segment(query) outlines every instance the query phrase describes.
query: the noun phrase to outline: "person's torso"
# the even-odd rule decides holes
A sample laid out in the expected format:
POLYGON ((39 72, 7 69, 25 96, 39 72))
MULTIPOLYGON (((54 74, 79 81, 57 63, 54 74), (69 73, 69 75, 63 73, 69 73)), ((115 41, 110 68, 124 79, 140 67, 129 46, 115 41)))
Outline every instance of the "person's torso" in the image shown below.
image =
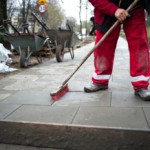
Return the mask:
MULTIPOLYGON (((108 4, 110 2, 121 8, 126 9, 127 9, 129 5, 134 1, 132 0, 109 0, 108 4)), ((97 24, 101 24, 103 21, 106 14, 102 13, 100 9, 96 9, 95 7, 94 11, 95 21, 97 24)))

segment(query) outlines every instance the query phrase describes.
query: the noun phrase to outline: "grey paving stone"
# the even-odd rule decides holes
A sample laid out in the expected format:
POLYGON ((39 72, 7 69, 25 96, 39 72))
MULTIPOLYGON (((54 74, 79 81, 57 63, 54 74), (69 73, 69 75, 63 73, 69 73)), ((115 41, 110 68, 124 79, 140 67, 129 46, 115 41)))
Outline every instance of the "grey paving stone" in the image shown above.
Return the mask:
POLYGON ((89 82, 83 81, 79 81, 72 79, 74 80, 70 80, 68 84, 69 87, 69 91, 76 92, 74 91, 79 92, 83 92, 84 88, 84 86, 90 85, 89 84, 89 82))
POLYGON ((48 94, 48 95, 53 91, 59 87, 61 86, 62 82, 58 81, 57 82, 53 83, 55 82, 50 82, 48 85, 41 89, 41 91, 47 92, 48 94))
MULTIPOLYGON (((118 65, 117 63, 113 65, 115 66, 113 70, 117 70, 115 71, 122 69, 128 69, 130 67, 128 65, 124 66, 125 67, 122 67, 122 63, 118 62, 118 65)), ((124 61, 126 61, 125 59, 124 61)))
POLYGON ((43 105, 50 105, 54 102, 50 99, 50 97, 49 93, 47 93, 43 91, 35 91, 28 90, 24 91, 20 91, 10 97, 7 98, 3 101, 1 102, 3 103, 7 104, 6 103, 10 104, 8 103, 15 104, 28 104, 43 105))
POLYGON ((60 74, 64 74, 65 72, 65 70, 63 69, 57 69, 57 70, 56 72, 56 68, 44 68, 37 70, 37 73, 40 74, 49 75, 50 74, 54 74, 54 71, 56 75, 60 74))
POLYGON ((5 93, 7 94, 0 94, 0 101, 1 101, 10 96, 12 94, 5 93))
POLYGON ((25 79, 23 80, 17 80, 14 84, 5 86, 3 89, 8 90, 24 90, 28 89, 41 88, 46 86, 47 84, 48 86, 48 82, 46 81, 41 81, 40 83, 39 79, 37 82, 36 79, 31 80, 29 79, 25 79))
POLYGON ((133 128, 142 129, 148 129, 148 126, 142 109, 140 108, 120 108, 102 107, 80 107, 80 108, 73 122, 73 124, 92 125, 108 127, 129 128, 135 129, 133 128))
POLYGON ((8 104, 4 104, 0 103, 0 119, 2 120, 8 115, 14 111, 22 105, 8 104))
POLYGON ((41 75, 31 75, 21 74, 17 74, 13 76, 11 76, 6 80, 14 80, 16 81, 11 84, 7 84, 4 82, 5 85, 3 86, 3 90, 19 90, 32 89, 36 89, 44 87, 49 83, 46 81, 40 81, 41 75))
POLYGON ((130 87, 131 85, 131 77, 130 77, 128 69, 115 68, 117 69, 113 69, 113 72, 111 78, 112 76, 112 80, 111 81, 115 84, 117 84, 121 85, 121 83, 124 88, 125 86, 128 87, 126 86, 130 87))
POLYGON ((122 79, 120 83, 120 81, 110 81, 109 85, 109 89, 112 91, 119 91, 117 92, 121 91, 120 92, 124 91, 128 91, 129 93, 129 91, 133 92, 133 87, 132 87, 130 82, 124 81, 122 79))
POLYGON ((5 120, 14 121, 22 121, 39 122, 52 123, 69 124, 71 123, 78 109, 78 107, 62 107, 64 106, 58 107, 43 106, 29 105, 24 105, 21 107, 16 111, 5 119, 5 120))
POLYGON ((30 75, 24 74, 24 72, 25 71, 21 72, 12 76, 11 76, 7 79, 16 80, 26 80, 35 81, 39 79, 38 75, 33 74, 35 75, 32 75, 28 74, 30 75))
POLYGON ((50 148, 46 148, 34 147, 28 146, 14 145, 4 144, 0 144, 0 150, 58 150, 56 149, 50 148))
POLYGON ((0 94, 13 94, 17 92, 12 90, 7 90, 1 89, 0 92, 0 94))
POLYGON ((115 57, 115 58, 113 72, 114 70, 125 69, 129 69, 129 62, 128 64, 129 60, 129 57, 127 56, 122 57, 122 55, 125 55, 125 53, 126 52, 122 51, 122 54, 118 54, 118 50, 115 57))
POLYGON ((61 80, 61 83, 63 79, 64 81, 67 77, 67 75, 66 74, 62 74, 56 75, 53 71, 53 74, 49 75, 43 75, 40 79, 40 81, 46 81, 50 83, 55 83, 56 82, 57 84, 58 80, 60 82, 61 80))
POLYGON ((112 93, 112 97, 111 106, 114 107, 142 107, 142 101, 139 97, 135 96, 133 92, 130 92, 126 91, 128 92, 123 91, 119 92, 121 91, 115 92, 117 91, 113 91, 112 93))
POLYGON ((54 103, 53 106, 70 106, 74 105, 81 106, 110 106, 111 93, 103 91, 104 92, 99 91, 101 92, 92 93, 76 92, 68 92, 59 100, 54 103))
POLYGON ((142 106, 143 107, 150 107, 150 101, 144 101, 139 98, 137 98, 141 100, 142 106))
MULTIPOLYGON (((124 68, 120 68, 122 69, 113 69, 113 73, 117 76, 118 75, 120 74, 124 77, 130 77, 130 71, 128 67, 128 69, 124 68), (119 71, 119 74, 118 73, 119 71)), ((123 61, 124 61, 124 60, 123 59, 123 61)), ((115 68, 115 67, 114 66, 114 68, 115 68)))
POLYGON ((145 116, 147 120, 149 127, 150 129, 150 108, 148 106, 147 108, 145 107, 143 108, 145 115, 145 116))
POLYGON ((82 67, 80 68, 79 69, 76 73, 76 74, 88 76, 86 75, 90 76, 93 75, 94 71, 94 66, 92 62, 84 62, 86 63, 82 65, 84 66, 80 66, 82 67))
POLYGON ((84 81, 91 82, 92 73, 88 73, 80 74, 82 73, 78 74, 80 73, 76 74, 74 77, 74 80, 80 81, 84 81))
POLYGON ((81 106, 110 106, 111 101, 111 97, 112 93, 107 90, 103 91, 96 92, 96 93, 92 95, 91 93, 86 93, 86 96, 90 96, 89 100, 87 99, 84 100, 84 98, 81 102, 81 106))
POLYGON ((6 86, 8 86, 15 83, 17 80, 15 79, 3 78, 5 79, 1 79, 0 82, 0 89, 2 89, 6 86))
POLYGON ((122 80, 128 82, 132 83, 131 82, 131 78, 127 69, 115 69, 117 70, 113 71, 113 76, 112 74, 113 78, 113 82, 114 81, 120 80, 118 81, 122 80), (118 72, 119 72, 119 73, 118 74, 118 72))
POLYGON ((38 72, 39 68, 36 68, 34 67, 26 70, 24 70, 24 71, 19 73, 19 75, 38 75, 36 74, 41 75, 43 75, 38 72))

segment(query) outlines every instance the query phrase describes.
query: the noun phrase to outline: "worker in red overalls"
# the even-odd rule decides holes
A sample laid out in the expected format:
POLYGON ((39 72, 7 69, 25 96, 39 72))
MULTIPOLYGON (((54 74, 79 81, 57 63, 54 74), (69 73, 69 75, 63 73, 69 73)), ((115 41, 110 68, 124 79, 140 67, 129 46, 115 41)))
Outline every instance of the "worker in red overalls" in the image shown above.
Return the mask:
MULTIPOLYGON (((146 29, 145 20, 144 5, 142 0, 140 2, 131 14, 131 15, 125 10, 134 0, 88 0, 94 7, 94 15, 96 30, 96 38, 95 43, 97 43, 117 18, 123 24, 123 28, 126 36, 129 48, 130 58, 130 73, 132 80, 131 82, 133 86, 136 95, 140 96, 144 100, 150 101, 150 91, 148 91, 148 87, 149 83, 148 81, 150 76, 150 64, 149 53, 147 33, 146 29)), ((94 63, 95 71, 92 77, 92 82, 90 86, 84 87, 84 91, 88 93, 106 89, 108 88, 109 80, 112 73, 114 58, 115 50, 120 31, 121 25, 118 25, 110 34, 105 40, 94 52, 94 63)), ((145 0, 148 4, 150 7, 150 2, 147 0, 145 0)), ((150 9, 147 9, 149 13, 150 9)))

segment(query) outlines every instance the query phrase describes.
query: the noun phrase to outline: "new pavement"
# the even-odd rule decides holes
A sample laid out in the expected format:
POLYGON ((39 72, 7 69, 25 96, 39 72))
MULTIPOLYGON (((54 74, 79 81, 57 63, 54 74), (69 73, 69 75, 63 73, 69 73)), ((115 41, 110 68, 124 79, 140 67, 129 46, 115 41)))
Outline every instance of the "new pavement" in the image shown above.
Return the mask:
POLYGON ((94 68, 93 67, 93 54, 89 58, 71 79, 69 82, 69 86, 70 90, 62 97, 57 101, 53 101, 49 94, 56 88, 59 87, 62 83, 76 67, 84 57, 91 49, 94 45, 94 42, 75 50, 75 58, 72 60, 69 53, 65 54, 63 63, 57 63, 55 59, 50 59, 49 61, 33 67, 25 69, 21 72, 9 76, 0 80, 0 121, 23 122, 49 124, 86 126, 122 129, 137 130, 144 130, 149 131, 150 127, 150 102, 143 101, 138 97, 134 95, 129 72, 129 55, 126 40, 120 37, 117 45, 113 73, 110 80, 109 88, 108 90, 91 93, 84 93, 83 89, 85 85, 90 84, 94 68))

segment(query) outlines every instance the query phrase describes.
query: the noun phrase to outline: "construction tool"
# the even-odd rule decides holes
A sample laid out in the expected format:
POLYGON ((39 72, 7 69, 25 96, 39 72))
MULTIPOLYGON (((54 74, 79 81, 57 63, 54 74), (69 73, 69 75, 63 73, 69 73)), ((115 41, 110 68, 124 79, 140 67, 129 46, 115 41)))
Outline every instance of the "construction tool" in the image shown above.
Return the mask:
MULTIPOLYGON (((61 97, 68 91, 69 91, 68 82, 71 78, 78 70, 89 57, 94 51, 94 50, 98 48, 106 38, 120 23, 121 22, 117 20, 112 26, 103 36, 98 42, 85 57, 76 68, 68 77, 62 84, 62 85, 55 90, 55 91, 50 93, 50 95, 54 101, 56 101, 61 97)), ((127 9, 126 11, 129 12, 133 10, 136 5, 140 0, 134 0, 131 4, 127 9)))

